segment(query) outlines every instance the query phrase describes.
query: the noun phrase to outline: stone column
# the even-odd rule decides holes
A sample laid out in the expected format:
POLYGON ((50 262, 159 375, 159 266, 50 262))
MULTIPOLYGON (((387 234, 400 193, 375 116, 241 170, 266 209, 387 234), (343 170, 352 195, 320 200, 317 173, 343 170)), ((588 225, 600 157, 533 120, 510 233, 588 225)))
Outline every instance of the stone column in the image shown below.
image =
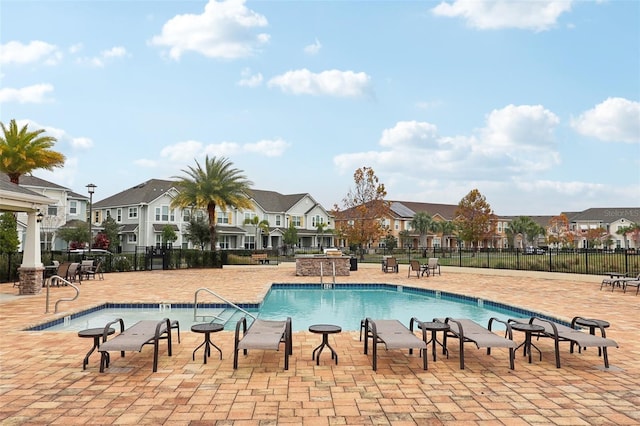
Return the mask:
POLYGON ((43 274, 44 268, 41 259, 40 236, 40 224, 37 220, 37 211, 28 212, 26 235, 24 243, 23 260, 19 269, 20 277, 20 289, 19 294, 24 295, 33 295, 42 293, 43 274))

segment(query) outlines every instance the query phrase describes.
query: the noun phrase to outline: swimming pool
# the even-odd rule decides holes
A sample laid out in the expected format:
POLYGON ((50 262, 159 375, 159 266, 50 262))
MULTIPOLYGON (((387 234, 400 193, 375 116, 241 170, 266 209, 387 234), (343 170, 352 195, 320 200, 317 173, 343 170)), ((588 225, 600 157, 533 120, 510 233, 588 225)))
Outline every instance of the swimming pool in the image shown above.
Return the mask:
MULTIPOLYGON (((386 284, 340 284, 325 286, 318 284, 273 284, 262 304, 239 304, 242 308, 262 319, 280 319, 291 316, 294 331, 307 330, 311 324, 328 323, 339 325, 345 330, 359 330, 361 320, 367 316, 373 319, 393 318, 407 324, 413 316, 425 322, 437 317, 468 318, 485 325, 492 316, 504 320, 514 317, 525 317, 536 316, 556 320, 538 313, 513 307, 499 303, 445 292, 386 284)), ((211 321, 213 315, 224 318, 215 322, 227 321, 225 327, 228 331, 234 329, 237 320, 245 314, 228 310, 226 304, 198 304, 198 318, 194 320, 193 303, 164 304, 119 304, 109 303, 60 319, 33 327, 28 330, 65 331, 78 331, 86 328, 101 327, 116 318, 123 318, 126 327, 142 319, 160 319, 167 318, 180 321, 181 329, 188 330, 193 324, 211 321), (209 316, 204 319, 200 315, 209 316)))

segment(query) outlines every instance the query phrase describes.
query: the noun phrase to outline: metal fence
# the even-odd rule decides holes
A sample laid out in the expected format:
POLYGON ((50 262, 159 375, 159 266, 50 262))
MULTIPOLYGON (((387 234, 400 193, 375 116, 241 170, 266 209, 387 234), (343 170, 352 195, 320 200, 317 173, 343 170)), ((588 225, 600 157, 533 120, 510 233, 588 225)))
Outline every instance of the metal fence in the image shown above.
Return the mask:
MULTIPOLYGON (((343 250, 344 253, 356 258, 363 263, 380 263, 385 256, 395 256, 400 264, 407 264, 414 259, 426 264, 428 257, 437 257, 441 266, 522 270, 598 275, 607 275, 610 271, 636 277, 640 272, 640 251, 632 250, 605 251, 592 249, 582 250, 571 250, 553 249, 531 253, 521 250, 477 250, 428 248, 429 249, 396 249, 391 251, 383 249, 370 249, 363 252, 343 250)), ((266 250, 231 250, 207 251, 167 247, 138 247, 132 252, 120 253, 107 255, 101 254, 78 254, 56 251, 42 253, 42 263, 50 266, 54 260, 61 262, 69 261, 76 262, 89 258, 102 262, 103 272, 141 271, 198 268, 219 268, 225 265, 238 265, 255 263, 250 254, 266 253, 271 265, 286 262, 293 262, 297 254, 318 254, 322 252, 319 248, 297 248, 266 250)), ((22 253, 0 254, 0 282, 15 282, 19 280, 18 269, 22 262, 22 253)))

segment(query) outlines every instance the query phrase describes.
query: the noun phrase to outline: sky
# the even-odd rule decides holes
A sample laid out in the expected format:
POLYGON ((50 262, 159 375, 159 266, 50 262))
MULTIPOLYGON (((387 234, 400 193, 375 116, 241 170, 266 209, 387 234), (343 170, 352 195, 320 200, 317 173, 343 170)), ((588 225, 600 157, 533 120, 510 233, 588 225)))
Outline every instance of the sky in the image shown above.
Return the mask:
POLYGON ((86 184, 97 184, 93 200, 98 201, 151 179, 172 179, 208 157, 226 158, 259 189, 288 194, 308 193, 328 210, 340 205, 354 185, 354 171, 370 166, 386 189, 388 200, 456 204, 473 189, 478 189, 498 215, 554 215, 596 207, 640 207, 640 2, 635 0, 573 1, 569 0, 319 1, 71 1, 1 0, 0 5, 0 121, 6 125, 12 118, 58 139, 53 149, 66 155, 65 167, 33 174, 88 196, 86 184))

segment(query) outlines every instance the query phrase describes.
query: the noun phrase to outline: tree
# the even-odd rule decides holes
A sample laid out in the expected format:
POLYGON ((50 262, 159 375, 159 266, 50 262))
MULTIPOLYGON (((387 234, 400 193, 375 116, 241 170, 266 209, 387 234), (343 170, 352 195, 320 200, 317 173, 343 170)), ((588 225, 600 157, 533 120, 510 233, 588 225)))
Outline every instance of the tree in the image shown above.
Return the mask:
POLYGON ((200 216, 196 217, 192 215, 188 223, 186 228, 187 232, 187 238, 190 242, 196 246, 199 246, 201 250, 205 249, 206 245, 210 243, 211 234, 210 233, 208 224, 203 217, 200 216))
POLYGON ((458 229, 460 238, 464 241, 472 244, 472 246, 478 247, 481 240, 490 236, 494 233, 495 223, 494 219, 495 217, 490 205, 482 194, 477 189, 473 189, 460 201, 455 212, 455 222, 458 229))
POLYGON ((103 232, 99 232, 96 236, 94 241, 92 245, 92 248, 102 249, 107 250, 109 250, 110 242, 110 241, 107 235, 103 232))
POLYGON ((337 227, 340 234, 348 240, 350 245, 357 245, 360 249, 361 257, 364 258, 364 245, 376 240, 383 236, 385 229, 380 220, 388 213, 389 205, 384 199, 387 195, 384 184, 380 183, 373 169, 368 167, 361 167, 354 172, 354 178, 355 188, 351 189, 343 200, 344 211, 340 211, 339 206, 334 206, 337 227))
POLYGON ((639 247, 638 241, 640 240, 640 224, 633 223, 628 226, 618 228, 616 233, 623 236, 624 241, 625 245, 624 248, 628 250, 628 243, 629 241, 627 237, 631 237, 631 238, 635 243, 635 247, 639 247))
POLYGON ((255 227, 255 249, 258 249, 258 240, 261 231, 268 234, 269 230, 269 223, 266 219, 261 221, 258 216, 253 216, 250 218, 245 218, 243 225, 250 225, 255 227))
POLYGON ((570 230, 569 221, 566 215, 564 213, 557 216, 552 217, 549 222, 547 227, 548 231, 548 236, 547 240, 549 244, 553 244, 557 246, 571 246, 573 239, 570 230))
POLYGON ((84 248, 86 243, 91 239, 85 221, 74 220, 67 223, 65 226, 58 229, 57 236, 69 244, 69 249, 84 248))
POLYGON ((419 212, 414 215, 411 221, 411 228, 420 233, 420 243, 422 247, 426 247, 427 245, 426 237, 429 231, 433 231, 435 223, 431 215, 425 212, 419 212))
POLYGON ((173 243, 174 242, 178 239, 178 237, 174 228, 172 225, 166 224, 162 229, 161 237, 164 245, 168 245, 173 243))
POLYGON ((12 183, 19 184, 19 179, 21 175, 29 173, 36 169, 42 169, 51 170, 55 167, 63 167, 65 160, 64 155, 50 149, 57 141, 55 137, 43 135, 45 129, 40 129, 33 131, 28 131, 26 123, 20 130, 14 118, 12 119, 7 127, 1 121, 0 123, 3 133, 0 137, 0 171, 7 174, 12 183))
POLYGON ((537 237, 547 234, 545 228, 538 224, 530 216, 519 216, 512 220, 505 232, 512 242, 514 248, 516 248, 516 240, 518 236, 523 236, 525 245, 533 245, 537 246, 537 237))
POLYGON ((446 248, 450 248, 450 241, 451 237, 455 235, 456 230, 456 226, 454 222, 450 221, 442 221, 437 223, 439 228, 439 232, 441 232, 444 239, 446 243, 446 248))
POLYGON ((232 208, 242 209, 251 208, 252 204, 248 197, 252 183, 238 169, 232 168, 233 164, 226 158, 219 158, 206 156, 203 168, 196 159, 196 167, 190 167, 186 170, 181 170, 188 176, 177 177, 176 187, 179 193, 171 202, 171 207, 188 208, 201 208, 207 211, 211 245, 215 250, 216 234, 216 207, 225 210, 232 208))
POLYGON ((315 237, 320 241, 319 245, 322 246, 323 237, 325 230, 328 226, 329 225, 323 222, 317 222, 316 225, 316 231, 319 236, 315 237))
POLYGON ((293 224, 294 223, 290 223, 289 227, 283 232, 283 241, 285 245, 284 250, 286 256, 287 252, 287 247, 289 246, 293 246, 298 243, 298 239, 297 230, 293 224))
POLYGON ((120 244, 119 235, 120 225, 116 222, 114 218, 108 216, 102 223, 101 225, 103 229, 102 233, 104 233, 109 241, 109 246, 104 248, 114 253, 118 252, 119 242, 120 244))
POLYGON ((390 251, 394 250, 397 246, 397 240, 395 236, 391 233, 389 232, 385 237, 383 240, 386 249, 390 251))
POLYGON ((20 241, 17 230, 17 222, 14 214, 5 211, 0 217, 0 253, 4 254, 17 252, 20 241))

